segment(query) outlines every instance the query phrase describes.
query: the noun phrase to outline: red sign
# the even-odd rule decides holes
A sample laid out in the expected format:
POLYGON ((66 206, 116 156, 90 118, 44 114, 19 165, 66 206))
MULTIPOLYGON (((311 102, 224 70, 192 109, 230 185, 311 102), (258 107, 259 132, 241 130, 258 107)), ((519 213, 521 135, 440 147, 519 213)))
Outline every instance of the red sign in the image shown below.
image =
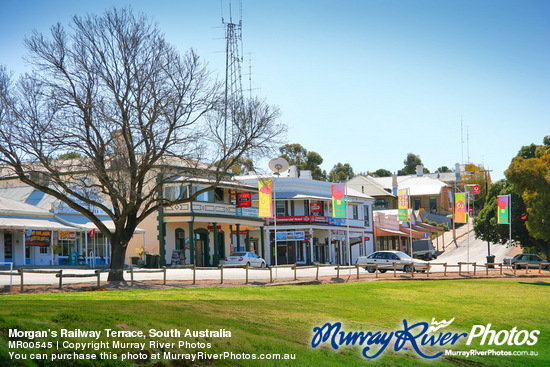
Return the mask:
MULTIPOLYGON (((243 235, 244 233, 244 235, 248 234, 248 230, 241 230, 240 229, 239 234, 243 235)), ((234 230, 232 233, 235 234, 237 234, 237 231, 234 230)))
POLYGON ((365 242, 366 241, 369 241, 370 239, 370 237, 364 237, 365 242))
MULTIPOLYGON (((207 230, 212 230, 214 229, 213 225, 209 225, 207 228, 209 229, 207 230)), ((220 224, 219 226, 218 224, 216 227, 217 230, 220 230, 221 228, 220 224)))
POLYGON ((319 203, 311 203, 310 206, 310 210, 312 213, 316 213, 321 212, 322 207, 321 205, 323 204, 319 203))
POLYGON ((248 193, 239 193, 238 196, 237 203, 238 207, 250 207, 251 205, 251 194, 247 192, 248 193))
POLYGON ((476 184, 476 185, 473 186, 473 194, 480 194, 480 186, 476 184))

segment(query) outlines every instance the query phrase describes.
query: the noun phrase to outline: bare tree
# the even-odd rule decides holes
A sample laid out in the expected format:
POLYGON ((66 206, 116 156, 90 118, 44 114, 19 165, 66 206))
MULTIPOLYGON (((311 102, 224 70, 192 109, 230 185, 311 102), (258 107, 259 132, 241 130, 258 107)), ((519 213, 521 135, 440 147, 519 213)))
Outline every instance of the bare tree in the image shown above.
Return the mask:
MULTIPOLYGON (((212 81, 204 64, 192 49, 181 56, 164 38, 155 24, 143 15, 135 16, 130 9, 112 9, 99 16, 73 17, 70 33, 59 24, 52 26, 50 38, 35 32, 25 42, 30 54, 28 61, 35 69, 14 83, 5 68, 0 68, 0 162, 24 183, 55 197, 91 220, 110 241, 112 248, 112 269, 122 269, 128 244, 138 224, 159 209, 192 200, 205 191, 212 190, 235 164, 244 158, 258 157, 271 150, 285 128, 277 123, 278 109, 258 100, 243 102, 240 106, 231 108, 230 126, 221 125, 224 104, 218 83, 212 81), (209 178, 210 185, 188 198, 169 198, 164 196, 162 187, 176 176, 192 177, 197 175, 209 178), (96 214, 98 210, 107 214, 115 224, 111 232, 96 214), (80 158, 60 160, 55 158, 66 152, 80 154, 80 158), (223 129, 231 129, 231 139, 224 141, 223 129)), ((122 272, 111 272, 108 280, 123 280, 122 272)))

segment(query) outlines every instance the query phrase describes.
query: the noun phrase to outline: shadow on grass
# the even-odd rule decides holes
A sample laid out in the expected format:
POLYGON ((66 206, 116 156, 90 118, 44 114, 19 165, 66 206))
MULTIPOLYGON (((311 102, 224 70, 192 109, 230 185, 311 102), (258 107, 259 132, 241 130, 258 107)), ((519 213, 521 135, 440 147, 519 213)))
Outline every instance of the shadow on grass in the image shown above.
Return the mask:
POLYGON ((546 282, 541 281, 537 282, 519 282, 519 284, 531 285, 544 286, 550 286, 550 282, 546 282))

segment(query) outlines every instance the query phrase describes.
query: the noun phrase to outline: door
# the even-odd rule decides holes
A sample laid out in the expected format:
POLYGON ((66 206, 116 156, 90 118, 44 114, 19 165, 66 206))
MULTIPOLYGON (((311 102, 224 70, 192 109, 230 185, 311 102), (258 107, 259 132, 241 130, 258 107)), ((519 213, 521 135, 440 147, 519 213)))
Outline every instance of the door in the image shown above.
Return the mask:
POLYGON ((196 239, 196 244, 195 242, 197 254, 196 265, 200 267, 204 266, 203 257, 203 243, 201 239, 196 239))

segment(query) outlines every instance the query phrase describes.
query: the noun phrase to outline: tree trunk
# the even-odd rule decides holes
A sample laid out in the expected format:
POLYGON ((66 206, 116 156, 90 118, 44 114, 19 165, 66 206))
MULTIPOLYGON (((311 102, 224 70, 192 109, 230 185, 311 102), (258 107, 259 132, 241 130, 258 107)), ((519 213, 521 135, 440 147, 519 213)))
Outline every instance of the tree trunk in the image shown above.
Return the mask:
POLYGON ((127 246, 123 246, 122 242, 111 243, 112 248, 111 253, 111 270, 108 277, 108 281, 124 281, 124 276, 123 271, 125 263, 125 259, 126 251, 127 246), (112 270, 118 270, 120 271, 113 272, 112 270))

